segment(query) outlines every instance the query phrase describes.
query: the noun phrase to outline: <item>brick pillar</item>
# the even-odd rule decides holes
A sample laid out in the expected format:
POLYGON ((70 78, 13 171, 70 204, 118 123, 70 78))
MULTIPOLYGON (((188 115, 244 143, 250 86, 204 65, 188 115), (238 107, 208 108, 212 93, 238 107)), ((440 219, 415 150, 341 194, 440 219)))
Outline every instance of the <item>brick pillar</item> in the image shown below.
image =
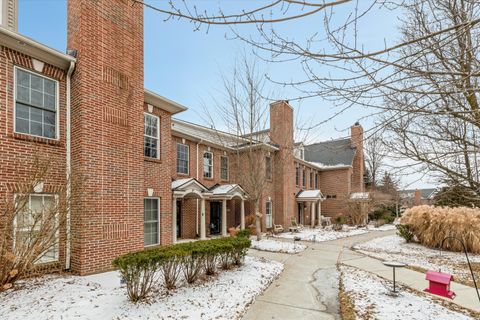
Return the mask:
POLYGON ((72 77, 72 160, 73 172, 82 176, 83 182, 83 192, 79 207, 75 209, 72 215, 72 234, 73 238, 72 259, 72 270, 81 274, 91 273, 111 269, 111 261, 118 255, 143 248, 143 91, 143 7, 128 0, 69 0, 67 8, 68 20, 68 48, 77 50, 78 63, 72 77))
POLYGON ((274 203, 276 209, 274 212, 275 215, 274 220, 276 224, 281 224, 287 227, 290 225, 291 218, 295 216, 295 171, 293 151, 294 147, 293 109, 288 103, 288 101, 278 101, 270 104, 270 137, 273 142, 278 145, 280 150, 275 153, 274 162, 274 179, 273 183, 274 187, 274 203))
POLYGON ((351 188, 351 192, 364 192, 364 156, 363 141, 364 139, 362 126, 357 122, 351 128, 351 146, 356 149, 355 156, 353 162, 352 175, 351 188))

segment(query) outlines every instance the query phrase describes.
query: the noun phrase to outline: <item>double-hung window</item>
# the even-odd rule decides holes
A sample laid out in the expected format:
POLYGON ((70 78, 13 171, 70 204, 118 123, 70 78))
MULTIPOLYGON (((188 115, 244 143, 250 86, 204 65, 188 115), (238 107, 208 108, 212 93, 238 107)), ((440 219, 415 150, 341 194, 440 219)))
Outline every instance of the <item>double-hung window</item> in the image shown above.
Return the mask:
POLYGON ((160 154, 159 149, 159 117, 146 113, 144 113, 144 156, 151 158, 158 159, 160 154))
POLYGON ((272 157, 268 156, 267 158, 266 156, 266 178, 267 180, 271 180, 272 178, 272 157))
POLYGON ((300 167, 298 166, 296 166, 296 186, 299 186, 300 182, 299 179, 300 181, 300 167))
POLYGON ((19 198, 24 196, 18 196, 17 200, 17 204, 22 206, 19 210, 14 222, 14 247, 16 252, 34 251, 37 247, 44 251, 38 253, 38 257, 35 263, 45 263, 58 261, 59 253, 58 228, 58 213, 55 206, 56 200, 54 195, 28 195, 25 200, 19 201, 19 198))
POLYGON ((310 188, 313 189, 314 187, 314 175, 313 171, 310 171, 310 188))
POLYGON ((149 198, 145 198, 144 201, 144 245, 147 246, 157 245, 160 243, 159 230, 159 199, 149 198))
POLYGON ((189 146, 185 144, 182 144, 178 143, 177 146, 177 173, 184 174, 189 174, 189 146))
POLYGON ((221 179, 226 181, 227 180, 229 179, 229 158, 226 156, 221 156, 221 179))
POLYGON ((213 154, 210 152, 205 152, 203 157, 204 161, 204 178, 213 178, 213 154))
POLYGON ((302 180, 302 184, 305 189, 306 187, 306 183, 307 185, 306 178, 306 169, 303 169, 302 180))
POLYGON ((57 81, 15 67, 15 132, 53 139, 57 138, 57 134, 58 90, 57 81))
POLYGON ((318 189, 318 173, 315 173, 315 189, 318 189))

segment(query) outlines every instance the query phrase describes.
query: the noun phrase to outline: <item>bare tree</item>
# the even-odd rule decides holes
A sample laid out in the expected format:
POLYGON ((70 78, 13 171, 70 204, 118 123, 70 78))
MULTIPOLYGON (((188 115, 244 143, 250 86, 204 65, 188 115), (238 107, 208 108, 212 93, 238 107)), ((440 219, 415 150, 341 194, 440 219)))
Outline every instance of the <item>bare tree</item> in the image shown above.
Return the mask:
MULTIPOLYGON (((78 206, 78 196, 80 189, 80 183, 74 182, 70 176, 64 184, 55 186, 55 195, 44 193, 44 182, 49 180, 53 171, 61 165, 49 158, 36 156, 26 179, 17 185, 14 196, 4 198, 0 206, 0 291, 11 288, 16 280, 26 276, 35 271, 44 263, 58 259, 60 240, 66 229, 66 224, 70 222, 69 212, 72 206, 78 206)), ((81 181, 75 177, 75 181, 81 181)))
POLYGON ((378 181, 378 177, 382 168, 386 155, 386 149, 381 132, 375 132, 366 139, 364 144, 365 154, 365 162, 369 173, 371 177, 371 188, 374 192, 378 181))

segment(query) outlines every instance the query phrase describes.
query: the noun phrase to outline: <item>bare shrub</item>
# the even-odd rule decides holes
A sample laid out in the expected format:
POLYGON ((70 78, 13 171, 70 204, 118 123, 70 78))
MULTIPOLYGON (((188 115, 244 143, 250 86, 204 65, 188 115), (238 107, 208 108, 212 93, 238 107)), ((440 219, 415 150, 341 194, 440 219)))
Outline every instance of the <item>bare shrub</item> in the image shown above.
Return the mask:
MULTIPOLYGON (((461 207, 454 208, 426 206, 418 206, 406 210, 401 220, 402 224, 409 225, 410 229, 420 243, 429 247, 439 248, 443 240, 447 237, 454 237, 463 240, 468 251, 474 253, 480 253, 480 209, 461 207)), ((457 241, 451 240, 445 242, 443 249, 454 251, 463 251, 461 243, 457 241)))
POLYGON ((79 179, 68 178, 65 184, 55 185, 55 194, 44 193, 44 182, 49 180, 52 171, 60 167, 52 159, 35 157, 30 169, 28 177, 16 186, 15 195, 7 195, 0 204, 0 291, 11 288, 15 281, 32 273, 46 262, 54 261, 58 258, 60 233, 64 230, 69 218, 70 208, 76 204, 81 188, 79 179))

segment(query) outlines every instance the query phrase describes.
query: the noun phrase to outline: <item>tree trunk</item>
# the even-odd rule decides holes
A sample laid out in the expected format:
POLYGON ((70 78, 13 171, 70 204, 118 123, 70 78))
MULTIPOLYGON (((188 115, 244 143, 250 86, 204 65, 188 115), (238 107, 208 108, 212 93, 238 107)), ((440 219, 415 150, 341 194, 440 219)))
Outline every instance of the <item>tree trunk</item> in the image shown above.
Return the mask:
POLYGON ((259 202, 260 201, 256 200, 254 202, 254 210, 256 219, 255 220, 256 233, 257 237, 257 241, 260 241, 262 237, 261 230, 261 214, 259 211, 259 202))

